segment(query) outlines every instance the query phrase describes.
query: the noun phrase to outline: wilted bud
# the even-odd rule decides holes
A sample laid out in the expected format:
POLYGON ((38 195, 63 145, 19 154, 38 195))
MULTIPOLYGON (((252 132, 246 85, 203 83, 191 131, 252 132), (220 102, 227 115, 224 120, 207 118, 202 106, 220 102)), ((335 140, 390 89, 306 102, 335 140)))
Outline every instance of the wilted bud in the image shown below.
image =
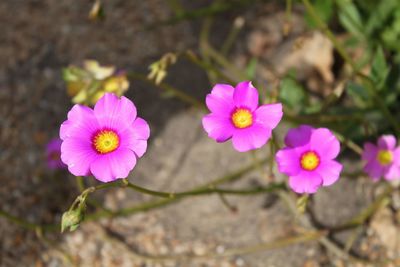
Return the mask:
POLYGON ((175 64, 177 60, 177 56, 175 54, 171 53, 167 53, 159 60, 153 63, 149 66, 150 72, 147 77, 149 78, 147 79, 154 80, 155 84, 160 84, 166 76, 167 74, 167 69, 170 65, 175 64))
POLYGON ((76 104, 94 105, 104 94, 106 92, 111 92, 121 97, 127 90, 129 86, 129 82, 124 72, 120 72, 115 73, 115 66, 101 66, 96 60, 85 60, 82 68, 74 66, 70 66, 64 69, 63 70, 63 78, 66 83, 68 95, 72 97, 72 102, 76 104))
POLYGON ((303 195, 299 198, 298 199, 296 203, 297 209, 301 215, 302 214, 305 212, 307 205, 309 197, 309 195, 305 194, 303 195))
POLYGON ((129 87, 129 82, 125 74, 121 73, 114 76, 112 76, 103 81, 103 82, 97 93, 91 97, 90 102, 92 104, 94 104, 107 92, 113 93, 117 95, 117 96, 121 96, 126 92, 129 87))
POLYGON ((73 231, 77 229, 80 223, 83 221, 84 217, 84 209, 78 207, 77 209, 68 211, 63 213, 61 223, 61 232, 63 232, 67 229, 69 228, 69 231, 73 231))
POLYGON ((99 20, 104 18, 104 10, 102 6, 102 4, 100 0, 96 0, 91 9, 89 13, 89 19, 95 21, 95 20, 99 20))
POLYGON ((85 70, 92 74, 95 79, 102 80, 111 76, 115 71, 115 67, 113 66, 101 66, 97 61, 93 60, 85 60, 83 64, 85 70))

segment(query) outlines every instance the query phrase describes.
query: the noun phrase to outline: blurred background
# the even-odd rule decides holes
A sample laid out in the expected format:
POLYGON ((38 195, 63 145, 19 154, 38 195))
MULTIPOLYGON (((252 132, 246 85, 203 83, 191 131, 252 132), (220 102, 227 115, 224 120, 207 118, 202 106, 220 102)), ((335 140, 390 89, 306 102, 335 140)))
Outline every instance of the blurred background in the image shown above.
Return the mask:
MULTIPOLYGON (((313 229, 333 229, 346 223, 371 205, 385 187, 357 174, 362 166, 357 155, 345 149, 340 159, 346 165, 346 172, 334 186, 322 189, 309 201, 306 215, 295 215, 277 193, 248 196, 200 196, 181 200, 165 207, 144 212, 132 210, 121 216, 90 217, 76 231, 60 234, 57 223, 79 193, 75 178, 65 171, 49 170, 46 166, 45 146, 49 140, 58 136, 59 127, 72 105, 61 70, 71 64, 79 67, 86 58, 127 71, 130 85, 125 95, 136 104, 139 116, 147 120, 151 129, 148 151, 128 177, 131 182, 151 189, 165 191, 184 191, 245 167, 257 159, 269 158, 268 145, 254 153, 237 153, 230 143, 216 144, 203 130, 201 120, 204 112, 174 96, 164 85, 173 86, 202 103, 215 82, 235 83, 246 79, 253 80, 268 99, 278 99, 301 120, 293 123, 290 118, 276 129, 276 136, 281 142, 288 127, 301 122, 316 125, 331 124, 358 143, 390 129, 389 122, 378 115, 355 114, 356 122, 341 116, 351 109, 334 109, 346 101, 368 108, 368 101, 354 82, 348 95, 343 96, 345 63, 332 43, 316 26, 299 1, 236 0, 227 1, 195 0, 97 1, 41 0, 1 0, 0 5, 0 166, 0 266, 178 266, 253 267, 278 266, 375 266, 371 260, 398 258, 400 245, 399 222, 400 195, 395 192, 390 196, 391 204, 381 209, 354 228, 329 233, 329 246, 313 240, 290 242, 286 239, 312 225, 313 229), (167 68, 167 75, 161 86, 146 78, 150 65, 170 51, 185 54, 167 68), (231 249, 251 247, 272 242, 271 246, 233 253, 231 249), (330 117, 313 116, 313 111, 326 112, 330 117), (358 120, 379 121, 374 127, 358 120), (282 238, 288 243, 273 243, 282 238), (369 135, 362 134, 366 127, 369 135)), ((351 57, 369 73, 371 59, 379 46, 384 48, 383 59, 388 58, 392 64, 398 63, 399 3, 389 0, 382 16, 371 20, 368 33, 359 31, 350 21, 369 21, 375 7, 373 1, 331 1, 312 1, 320 15, 332 28, 339 41, 347 43, 351 57), (360 40, 366 40, 368 45, 360 46, 360 40)), ((152 198, 121 188, 114 188, 106 191, 96 192, 87 213, 133 207, 152 198)), ((272 181, 287 181, 266 163, 244 173, 240 180, 232 184, 232 188, 265 185, 272 181)), ((397 94, 387 93, 387 104, 396 115, 399 109, 397 94)), ((91 176, 84 179, 85 186, 97 184, 91 176)), ((386 65, 379 61, 377 66, 383 71, 386 65)), ((383 266, 397 266, 393 262, 383 266)))

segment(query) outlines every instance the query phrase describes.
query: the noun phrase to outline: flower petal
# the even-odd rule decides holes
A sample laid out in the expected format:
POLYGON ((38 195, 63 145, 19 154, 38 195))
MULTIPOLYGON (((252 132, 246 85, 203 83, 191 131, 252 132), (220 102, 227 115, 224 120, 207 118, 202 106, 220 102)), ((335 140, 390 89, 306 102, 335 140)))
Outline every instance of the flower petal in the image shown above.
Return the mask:
POLYGON ((313 150, 317 151, 319 155, 323 158, 328 159, 333 159, 339 154, 340 150, 340 144, 336 137, 333 135, 331 131, 325 128, 320 128, 313 130, 313 131, 310 138, 310 148, 313 150))
POLYGON ((212 89, 211 94, 216 97, 223 99, 227 98, 229 99, 233 99, 234 87, 230 85, 226 84, 216 84, 212 89))
POLYGON ((236 107, 244 107, 249 109, 253 112, 258 106, 259 101, 259 97, 257 89, 252 85, 250 81, 245 81, 238 84, 237 85, 234 92, 233 96, 234 102, 236 107))
POLYGON ((378 140, 378 148, 382 149, 386 149, 391 150, 395 148, 396 144, 396 138, 392 135, 382 135, 378 140))
POLYGON ((212 94, 208 94, 206 97, 206 103, 209 110, 213 113, 222 117, 230 118, 232 112, 235 108, 235 107, 232 96, 230 97, 224 97, 224 98, 216 96, 212 94))
POLYGON ((323 181, 322 177, 316 172, 301 171, 300 173, 294 176, 290 176, 289 179, 289 187, 294 191, 299 194, 306 193, 315 193, 321 185, 322 185, 323 181))
POLYGON ((362 153, 362 159, 368 161, 375 160, 378 152, 378 148, 373 144, 368 142, 364 144, 364 149, 362 153))
POLYGON ((336 161, 332 160, 322 161, 321 163, 316 170, 322 178, 323 180, 323 186, 329 186, 333 184, 339 179, 343 166, 339 163, 336 161))
POLYGON ((137 139, 143 140, 147 140, 149 138, 150 134, 150 129, 148 124, 144 119, 137 117, 132 126, 134 137, 137 139))
POLYGON ((391 164, 386 171, 385 175, 384 173, 384 177, 387 181, 388 180, 400 179, 400 166, 394 165, 396 164, 391 164))
POLYGON ((131 143, 129 148, 136 154, 139 158, 143 156, 147 149, 147 141, 145 140, 137 140, 131 143))
POLYGON ((145 152, 146 152, 147 148, 147 139, 149 136, 149 129, 147 123, 143 120, 138 118, 138 119, 134 121, 136 122, 132 128, 128 128, 120 134, 120 148, 128 148, 132 150, 137 156, 138 157, 142 157, 145 152))
POLYGON ((365 165, 364 170, 369 176, 375 180, 377 180, 382 177, 384 170, 384 168, 375 160, 369 162, 365 165))
POLYGON ((68 138, 64 140, 61 146, 61 160, 68 166, 68 170, 75 176, 83 176, 90 175, 90 165, 93 161, 97 159, 98 155, 93 149, 90 141, 80 138, 68 138))
POLYGON ((394 164, 398 166, 400 166, 400 146, 396 148, 393 152, 393 164, 394 164))
POLYGON ((276 159, 278 166, 278 168, 279 172, 283 173, 289 176, 293 175, 297 175, 301 170, 300 163, 300 159, 298 154, 295 149, 289 148, 285 148, 280 150, 276 153, 276 159))
POLYGON ((259 148, 265 144, 271 135, 271 129, 267 128, 260 124, 255 123, 251 126, 247 128, 241 129, 235 129, 233 133, 232 140, 233 146, 237 151, 241 152, 245 152, 250 150, 259 148))
POLYGON ((132 101, 127 98, 123 96, 120 99, 115 95, 111 93, 106 93, 96 104, 94 108, 94 113, 99 122, 100 126, 109 128, 121 131, 128 127, 130 127, 136 118, 137 114, 136 108, 132 101))
POLYGON ((256 121, 261 124, 262 124, 271 129, 274 129, 278 124, 282 118, 283 114, 282 109, 282 104, 278 103, 277 104, 273 104, 263 105, 257 108, 255 112, 256 121))
POLYGON ((231 113, 234 109, 234 105, 233 98, 234 89, 235 88, 230 85, 224 84, 216 84, 213 88, 211 92, 211 93, 206 96, 206 102, 207 106, 211 112, 219 115, 225 117, 230 117, 231 113))
POLYGON ((224 142, 230 138, 231 138, 234 130, 234 128, 232 124, 228 118, 221 117, 213 114, 209 114, 205 116, 204 116, 202 120, 203 127, 208 134, 209 137, 217 141, 218 142, 224 142))
POLYGON ((64 140, 69 137, 77 137, 82 136, 82 132, 90 135, 99 129, 99 125, 92 109, 82 105, 74 105, 72 109, 68 113, 68 120, 63 122, 60 128, 60 139, 64 140))
POLYGON ((95 161, 91 163, 90 168, 91 172, 96 179, 103 182, 109 182, 118 179, 127 177, 136 164, 136 157, 133 151, 129 149, 125 148, 121 148, 110 153, 99 156, 95 161))
POLYGON ((309 143, 312 132, 314 130, 311 126, 305 125, 300 125, 299 127, 290 129, 285 137, 285 141, 284 139, 285 144, 289 147, 296 147, 303 146, 309 143))

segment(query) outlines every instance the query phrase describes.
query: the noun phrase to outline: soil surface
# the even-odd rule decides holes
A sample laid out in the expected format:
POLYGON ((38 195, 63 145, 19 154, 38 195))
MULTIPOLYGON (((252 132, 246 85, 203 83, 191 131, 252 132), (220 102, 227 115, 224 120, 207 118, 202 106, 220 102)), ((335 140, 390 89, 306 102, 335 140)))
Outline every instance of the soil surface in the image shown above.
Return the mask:
MULTIPOLYGON (((147 26, 169 18, 174 15, 167 1, 160 0, 132 1, 104 1, 105 20, 94 22, 87 19, 92 1, 45 0, 2 0, 0 4, 0 24, 2 28, 0 39, 0 182, 0 209, 32 222, 56 223, 78 194, 74 177, 66 173, 51 172, 45 168, 44 147, 47 141, 58 135, 59 126, 66 118, 67 111, 72 106, 61 77, 61 69, 70 64, 80 64, 85 59, 95 59, 104 64, 111 64, 123 69, 146 73, 149 65, 167 52, 188 49, 198 52, 199 34, 203 18, 143 29, 147 26)), ((237 248, 270 242, 304 231, 286 205, 277 195, 263 195, 239 197, 227 196, 226 199, 235 210, 228 208, 216 194, 185 199, 164 208, 117 218, 85 222, 75 232, 60 234, 56 232, 44 236, 22 228, 0 217, 0 266, 150 266, 211 266, 222 267, 245 266, 257 267, 274 266, 348 266, 335 254, 323 248, 314 241, 242 255, 221 256, 224 252, 237 248), (171 259, 161 255, 178 255, 171 259)), ((155 86, 132 80, 127 96, 135 102, 139 115, 149 122, 151 129, 148 151, 128 178, 131 182, 155 190, 182 191, 207 182, 244 167, 252 162, 252 155, 235 152, 230 142, 219 144, 208 138, 201 125, 202 112, 163 94, 155 86)), ((227 35, 234 20, 239 16, 246 22, 236 41, 229 58, 240 67, 255 55, 261 58, 257 76, 258 82, 274 84, 269 68, 284 62, 289 66, 305 67, 301 60, 296 63, 296 57, 285 57, 284 51, 296 37, 307 31, 301 19, 301 9, 295 19, 299 21, 288 38, 281 35, 285 8, 276 3, 258 3, 239 10, 230 10, 218 15, 211 29, 211 43, 219 47, 227 35)), ((316 194, 310 206, 315 221, 321 226, 335 226, 345 222, 369 204, 373 196, 372 183, 366 180, 342 177, 338 183, 316 194)), ((212 88, 205 72, 189 62, 181 60, 169 70, 166 81, 202 101, 212 88)), ((151 198, 125 189, 113 189, 95 193, 95 199, 109 209, 133 206, 151 198)), ((254 170, 230 186, 234 188, 269 184, 268 166, 262 166, 260 170, 254 170)), ((186 9, 192 9, 207 6, 206 1, 184 1, 186 9)), ((350 234, 345 233, 334 238, 339 246, 343 246, 350 234)), ((280 126, 276 132, 281 140, 288 127, 280 126)), ((259 158, 266 157, 268 149, 262 149, 256 153, 259 158)), ((300 78, 306 81, 313 71, 305 71, 300 78)), ((91 176, 84 179, 87 185, 96 183, 91 176)), ((327 56, 332 54, 332 47, 327 45, 327 56)), ((328 71, 325 65, 315 71, 328 71)), ((284 181, 285 177, 276 176, 275 180, 284 181)), ((360 236, 356 242, 363 242, 360 236)))

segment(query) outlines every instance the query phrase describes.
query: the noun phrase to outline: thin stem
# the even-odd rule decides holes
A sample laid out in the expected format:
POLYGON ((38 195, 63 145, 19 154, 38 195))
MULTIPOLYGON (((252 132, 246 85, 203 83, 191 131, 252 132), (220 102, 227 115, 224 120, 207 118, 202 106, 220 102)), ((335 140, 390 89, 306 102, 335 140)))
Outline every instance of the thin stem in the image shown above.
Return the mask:
POLYGON ((283 26, 283 35, 286 36, 290 33, 291 29, 291 25, 292 7, 292 0, 286 0, 286 4, 285 19, 286 20, 283 26))
POLYGON ((198 66, 204 70, 209 74, 213 73, 212 74, 217 76, 222 79, 231 84, 235 84, 236 82, 217 68, 212 64, 211 63, 204 60, 199 59, 192 51, 186 51, 188 52, 184 53, 185 57, 194 64, 198 66))
POLYGON ((386 205, 390 202, 389 198, 392 193, 393 193, 394 189, 390 184, 387 184, 387 185, 383 193, 380 195, 368 206, 357 215, 351 219, 347 222, 337 227, 332 228, 331 230, 334 231, 338 231, 345 230, 347 229, 356 227, 363 224, 364 223, 376 213, 382 206, 386 205))
MULTIPOLYGON (((299 214, 297 210, 295 201, 294 201, 292 196, 287 192, 282 192, 284 191, 278 193, 279 196, 284 202, 288 206, 288 210, 296 217, 302 226, 306 228, 312 230, 317 229, 313 226, 311 221, 306 217, 302 214, 299 214)), ((324 247, 333 253, 340 258, 346 260, 363 261, 362 259, 354 258, 331 241, 328 237, 324 236, 319 241, 324 247)))
POLYGON ((284 184, 272 184, 269 186, 252 189, 232 190, 228 189, 206 188, 201 188, 195 189, 185 192, 175 194, 173 198, 166 198, 159 200, 154 200, 142 203, 138 205, 132 207, 126 208, 110 213, 102 211, 97 212, 93 214, 86 216, 85 220, 95 220, 101 218, 108 218, 120 216, 127 216, 135 213, 144 212, 150 210, 155 209, 169 205, 181 200, 187 198, 191 196, 196 196, 215 194, 225 194, 240 195, 244 196, 249 195, 269 193, 279 190, 283 190, 286 188, 284 184))
POLYGON ((334 133, 343 144, 344 144, 350 149, 354 152, 359 155, 362 155, 363 149, 361 147, 351 140, 346 138, 341 134, 337 132, 334 132, 334 133))
POLYGON ((124 185, 129 188, 141 193, 154 196, 165 198, 173 198, 174 196, 174 194, 172 193, 156 191, 144 188, 137 185, 131 183, 126 179, 124 179, 123 182, 124 185))
MULTIPOLYGON (((273 184, 267 187, 262 187, 250 189, 235 190, 225 189, 219 189, 215 186, 222 184, 235 181, 241 178, 245 174, 254 169, 258 164, 262 164, 266 162, 268 158, 265 158, 256 163, 253 163, 233 173, 229 174, 188 191, 175 194, 174 195, 179 197, 159 199, 146 202, 140 204, 129 208, 122 209, 118 211, 102 210, 96 212, 88 215, 84 218, 91 221, 102 218, 109 218, 119 216, 126 216, 135 213, 154 209, 171 204, 191 195, 205 195, 218 193, 225 194, 247 195, 271 192, 285 188, 284 184, 273 184)), ((0 216, 25 228, 30 230, 51 231, 59 230, 59 224, 40 225, 12 215, 0 209, 0 216)), ((119 181, 115 181, 88 188, 81 193, 74 202, 73 205, 79 204, 82 199, 86 199, 90 193, 100 190, 118 186, 126 186, 119 181)))
POLYGON ((90 193, 92 193, 96 191, 105 189, 113 187, 120 186, 121 184, 121 182, 117 180, 117 181, 106 183, 105 183, 95 186, 90 187, 82 191, 80 195, 77 197, 76 198, 72 204, 69 209, 69 211, 73 210, 77 205, 81 205, 82 203, 86 201, 86 199, 90 193))
POLYGON ((44 225, 30 222, 24 219, 14 216, 7 212, 3 210, 0 210, 0 217, 2 217, 8 220, 9 221, 14 223, 24 228, 31 230, 38 230, 42 232, 45 230, 54 230, 58 229, 58 224, 48 224, 44 225))
POLYGON ((85 190, 85 186, 84 181, 82 176, 76 176, 76 180, 77 186, 79 191, 82 192, 85 190))
POLYGON ((193 260, 215 258, 222 258, 235 256, 240 255, 245 255, 263 251, 273 250, 301 243, 305 243, 315 241, 320 239, 327 234, 323 231, 311 231, 305 233, 294 236, 281 238, 267 243, 263 243, 236 248, 228 249, 221 253, 209 253, 202 255, 153 255, 143 254, 136 251, 129 247, 122 241, 116 238, 109 234, 106 235, 106 239, 117 244, 124 246, 124 248, 131 252, 132 257, 136 259, 140 259, 147 262, 152 263, 159 263, 167 261, 174 261, 193 260))
POLYGON ((234 43, 240 31, 243 27, 245 22, 243 17, 236 17, 234 21, 231 29, 221 48, 221 54, 225 56, 228 54, 234 43))
MULTIPOLYGON (((274 184, 267 187, 254 189, 242 190, 216 189, 216 186, 230 182, 233 182, 239 179, 245 174, 252 170, 256 167, 258 163, 253 163, 233 173, 229 174, 200 186, 198 186, 188 191, 180 193, 177 193, 179 197, 157 200, 148 201, 138 205, 128 208, 122 209, 111 214, 100 211, 90 215, 86 216, 86 219, 93 220, 104 217, 126 216, 134 213, 147 211, 153 209, 169 205, 191 195, 203 195, 219 193, 228 194, 248 195, 262 193, 271 192, 282 189, 285 187, 283 184, 274 184)), ((259 161, 262 164, 267 162, 267 157, 259 161)))
POLYGON ((222 204, 229 210, 234 213, 235 212, 237 212, 237 207, 229 203, 229 202, 224 195, 224 194, 219 193, 218 196, 221 201, 222 204))
MULTIPOLYGON (((216 50, 208 43, 205 43, 203 48, 212 59, 213 59, 219 64, 225 68, 235 77, 240 80, 247 80, 247 76, 240 70, 235 66, 229 62, 229 60, 216 50)), ((255 87, 257 87, 258 88, 256 84, 255 87)))

